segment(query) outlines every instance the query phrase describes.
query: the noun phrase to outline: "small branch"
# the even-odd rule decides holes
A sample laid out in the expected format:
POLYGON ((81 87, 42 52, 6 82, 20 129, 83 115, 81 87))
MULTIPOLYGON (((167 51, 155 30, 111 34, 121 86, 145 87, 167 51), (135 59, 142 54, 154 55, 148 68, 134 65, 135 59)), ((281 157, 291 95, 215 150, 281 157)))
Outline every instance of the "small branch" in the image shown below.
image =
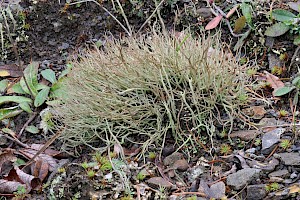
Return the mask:
POLYGON ((23 126, 18 135, 17 138, 21 138, 20 137, 26 128, 29 124, 30 123, 33 121, 37 114, 36 112, 33 112, 32 115, 23 126))
POLYGON ((92 2, 98 5, 99 6, 113 18, 121 27, 130 37, 131 35, 130 31, 128 31, 120 21, 110 12, 104 7, 101 4, 94 0, 82 0, 84 1, 79 1, 72 3, 68 4, 71 5, 75 5, 79 3, 92 2))
POLYGON ((161 0, 161 1, 157 6, 153 12, 148 18, 142 25, 137 32, 138 34, 143 28, 149 21, 154 15, 162 4, 164 3, 164 0, 161 0))

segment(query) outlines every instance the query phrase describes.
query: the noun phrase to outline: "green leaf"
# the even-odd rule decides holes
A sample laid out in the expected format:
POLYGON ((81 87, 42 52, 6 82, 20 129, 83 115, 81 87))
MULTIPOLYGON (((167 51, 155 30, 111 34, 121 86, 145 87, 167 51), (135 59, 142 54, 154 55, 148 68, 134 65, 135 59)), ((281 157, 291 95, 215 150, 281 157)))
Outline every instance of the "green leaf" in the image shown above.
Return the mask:
POLYGON ((294 18, 297 16, 292 13, 286 10, 280 9, 275 9, 277 10, 273 10, 272 13, 272 17, 276 20, 281 22, 285 22, 293 20, 293 18, 294 18))
POLYGON ((64 70, 62 72, 58 78, 59 79, 60 79, 68 74, 69 74, 69 73, 71 70, 73 66, 71 65, 73 64, 67 64, 66 67, 68 67, 64 70))
POLYGON ((31 133, 35 134, 39 133, 39 129, 35 126, 27 126, 25 130, 31 133))
POLYGON ((253 27, 252 22, 252 9, 251 5, 247 4, 244 2, 241 4, 241 8, 243 16, 245 16, 247 22, 251 28, 253 27))
POLYGON ((298 87, 300 82, 299 83, 300 79, 300 76, 299 76, 295 78, 294 78, 292 82, 292 84, 298 87))
POLYGON ((19 104, 24 102, 31 103, 32 103, 32 100, 29 98, 21 96, 0 96, 0 105, 1 105, 5 103, 12 102, 19 103, 19 104))
MULTIPOLYGON (((14 84, 11 89, 12 89, 12 92, 19 94, 29 94, 25 92, 21 86, 20 82, 18 82, 14 84)), ((27 87, 26 88, 27 90, 27 87)))
POLYGON ((16 133, 12 130, 8 128, 2 128, 2 130, 1 128, 2 132, 9 134, 12 136, 16 137, 16 133))
MULTIPOLYGON (((39 64, 36 62, 32 62, 32 63, 28 65, 24 71, 24 77, 26 80, 28 84, 28 86, 33 94, 34 98, 36 96, 38 92, 37 91, 37 87, 38 83, 37 76, 39 64)), ((23 84, 21 78, 21 85, 24 91, 26 92, 27 92, 28 91, 30 95, 30 93, 24 80, 23 79, 23 84), (26 91, 25 86, 27 89, 27 91, 26 91)))
POLYGON ((13 107, 0 109, 0 121, 4 119, 10 118, 18 115, 23 111, 19 109, 18 106, 15 106, 13 107))
POLYGON ((277 23, 276 23, 270 27, 269 26, 265 32, 265 35, 271 37, 275 37, 280 36, 286 33, 290 28, 289 26, 281 22, 277 23))
POLYGON ((32 111, 29 104, 26 102, 21 103, 19 104, 20 108, 28 113, 32 113, 32 111))
POLYGON ((294 89, 296 88, 294 86, 290 87, 288 87, 284 86, 284 87, 279 88, 274 91, 274 96, 282 96, 290 92, 294 89))
POLYGON ((15 166, 19 166, 26 165, 26 162, 23 160, 19 158, 17 158, 17 159, 14 163, 13 165, 15 166))
POLYGON ((251 29, 248 30, 248 31, 244 33, 242 37, 238 40, 234 47, 234 51, 236 51, 241 48, 244 43, 246 38, 250 35, 251 31, 251 29))
POLYGON ((300 45, 300 35, 299 35, 295 37, 293 41, 293 44, 296 45, 300 45))
POLYGON ((39 84, 38 83, 37 88, 38 91, 43 89, 48 88, 48 86, 43 84, 39 84))
POLYGON ((37 95, 34 102, 34 106, 37 107, 38 107, 44 103, 47 99, 49 94, 50 88, 51 87, 47 87, 47 88, 42 89, 37 95))
POLYGON ((41 74, 43 77, 44 78, 53 84, 56 83, 57 80, 56 79, 55 72, 54 71, 50 69, 46 69, 46 70, 41 71, 41 74))
POLYGON ((51 98, 55 98, 62 97, 64 94, 65 96, 65 93, 63 89, 62 88, 63 82, 65 79, 66 78, 62 78, 58 80, 51 88, 50 93, 51 91, 50 96, 51 98))
POLYGON ((0 81, 0 91, 1 93, 5 91, 9 83, 10 82, 6 79, 4 79, 0 81))

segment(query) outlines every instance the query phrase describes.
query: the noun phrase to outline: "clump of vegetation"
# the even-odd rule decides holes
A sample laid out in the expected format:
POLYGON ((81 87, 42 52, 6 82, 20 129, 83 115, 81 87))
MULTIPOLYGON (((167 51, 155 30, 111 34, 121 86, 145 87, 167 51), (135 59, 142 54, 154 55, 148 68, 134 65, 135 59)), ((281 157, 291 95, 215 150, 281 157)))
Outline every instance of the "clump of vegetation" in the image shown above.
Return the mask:
POLYGON ((148 144, 155 143, 162 146, 166 134, 172 135, 178 143, 189 142, 193 145, 197 144, 191 139, 207 134, 212 139, 216 123, 228 127, 229 134, 233 123, 233 119, 239 115, 239 107, 248 102, 239 98, 242 94, 248 96, 245 90, 248 78, 245 67, 239 65, 237 60, 230 54, 224 51, 218 37, 194 39, 188 34, 182 39, 171 36, 155 34, 150 37, 144 38, 127 38, 120 41, 114 40, 107 43, 103 50, 92 52, 75 64, 62 88, 66 94, 61 99, 63 104, 55 108, 65 129, 61 136, 64 146, 75 147, 79 145, 86 144, 92 147, 99 147, 99 142, 107 144, 112 140, 117 140, 122 143, 126 141, 140 143, 146 151, 148 144), (197 137, 191 137, 192 133, 197 137))

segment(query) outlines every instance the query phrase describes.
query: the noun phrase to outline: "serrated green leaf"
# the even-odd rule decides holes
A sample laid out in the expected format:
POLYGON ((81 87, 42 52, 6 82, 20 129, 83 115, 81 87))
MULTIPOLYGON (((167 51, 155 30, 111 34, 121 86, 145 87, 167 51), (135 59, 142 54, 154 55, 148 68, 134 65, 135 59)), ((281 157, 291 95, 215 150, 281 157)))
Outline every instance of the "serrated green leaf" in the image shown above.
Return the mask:
POLYGON ((35 134, 39 133, 39 129, 35 126, 27 126, 25 130, 31 133, 35 134))
POLYGON ((28 113, 32 113, 33 112, 30 107, 30 105, 26 102, 21 103, 19 104, 20 108, 28 113))
POLYGON ((0 81, 0 91, 1 93, 5 91, 8 86, 9 82, 7 79, 4 79, 0 81))
MULTIPOLYGON (((38 84, 37 76, 39 64, 37 62, 33 62, 27 66, 24 71, 24 77, 26 80, 28 84, 28 86, 33 94, 34 98, 38 93, 37 88, 36 88, 38 84)), ((27 92, 25 88, 23 87, 26 87, 28 91, 29 91, 26 84, 24 80, 23 81, 24 83, 21 82, 21 85, 24 91, 27 92)), ((22 79, 21 80, 22 82, 22 79)))
MULTIPOLYGON (((20 82, 18 82, 14 84, 11 89, 13 93, 22 94, 29 94, 25 92, 21 86, 20 82)), ((27 90, 27 87, 26 88, 27 90)))
POLYGON ((15 106, 13 107, 0 109, 0 121, 4 119, 10 118, 18 115, 23 111, 21 110, 20 110, 18 106, 15 106))
POLYGON ((284 87, 279 88, 274 91, 274 96, 282 96, 289 93, 290 92, 294 89, 296 88, 294 86, 290 87, 288 87, 284 86, 284 87))
POLYGON ((294 18, 297 16, 292 13, 286 10, 280 9, 275 9, 277 10, 273 10, 272 13, 272 17, 276 20, 281 22, 285 22, 293 20, 293 18, 294 18))
POLYGON ((12 102, 19 103, 19 104, 24 102, 31 103, 32 103, 32 100, 29 98, 21 96, 0 96, 0 105, 1 105, 5 103, 12 102))
POLYGON ((34 106, 37 107, 38 107, 44 103, 47 99, 49 94, 50 88, 51 87, 47 87, 47 88, 42 89, 37 95, 34 102, 34 106))
POLYGON ((265 35, 271 37, 275 37, 280 36, 284 34, 290 29, 289 26, 281 22, 277 23, 276 23, 270 27, 269 26, 265 32, 265 35))
POLYGON ((251 28, 253 27, 252 22, 252 9, 251 5, 247 4, 244 2, 241 4, 241 8, 243 16, 245 16, 247 22, 251 28))
POLYGON ((50 69, 46 69, 46 70, 41 71, 41 74, 43 77, 44 78, 53 84, 57 82, 56 78, 55 73, 54 71, 50 69))

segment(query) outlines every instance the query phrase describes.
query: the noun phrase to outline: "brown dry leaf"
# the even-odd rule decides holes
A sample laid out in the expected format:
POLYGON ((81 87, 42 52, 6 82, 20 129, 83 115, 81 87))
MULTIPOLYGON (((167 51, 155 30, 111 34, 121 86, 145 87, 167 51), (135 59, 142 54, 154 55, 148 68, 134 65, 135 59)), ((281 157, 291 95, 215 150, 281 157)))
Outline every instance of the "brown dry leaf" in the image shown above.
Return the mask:
POLYGON ((220 22, 223 17, 222 15, 219 15, 214 18, 206 25, 205 30, 210 30, 216 28, 214 27, 218 27, 217 26, 220 22))
MULTIPOLYGON (((41 159, 47 162, 49 166, 49 171, 51 171, 51 172, 56 169, 56 168, 58 164, 56 163, 58 163, 57 159, 53 158, 53 157, 46 154, 41 154, 37 156, 38 157, 34 159, 36 160, 41 159)), ((31 149, 23 149, 19 151, 21 154, 30 159, 34 157, 34 156, 38 151, 31 149)))
POLYGON ((266 71, 264 72, 267 80, 267 82, 269 82, 271 86, 274 90, 273 93, 273 97, 274 95, 274 91, 280 88, 284 87, 284 83, 276 76, 266 71))
POLYGON ((34 189, 41 185, 41 181, 37 178, 31 175, 26 173, 21 170, 16 166, 14 168, 16 172, 16 173, 21 181, 27 185, 29 187, 34 189))
POLYGON ((0 65, 0 77, 5 77, 9 76, 14 77, 21 77, 23 74, 23 72, 19 70, 21 69, 15 64, 11 64, 13 65, 0 65))
POLYGON ((14 150, 9 148, 5 149, 4 148, 0 156, 0 173, 2 170, 2 165, 7 162, 11 162, 12 163, 16 161, 18 159, 16 158, 18 157, 14 156, 13 152, 14 154, 14 150))
POLYGON ((40 159, 38 160, 32 165, 31 166, 31 172, 33 176, 38 177, 41 181, 41 182, 47 177, 49 169, 49 164, 43 160, 40 159))
POLYGON ((136 155, 140 152, 141 149, 139 148, 133 147, 130 149, 123 148, 124 154, 126 156, 132 157, 136 155))
MULTIPOLYGON (((289 195, 297 193, 300 193, 300 183, 296 183, 296 184, 289 186, 288 189, 289 193, 288 193, 289 195)), ((286 189, 282 191, 280 191, 275 193, 275 196, 285 196, 286 194, 286 189)))
POLYGON ((11 181, 0 179, 0 193, 12 193, 18 190, 18 187, 23 186, 25 189, 26 187, 26 185, 16 181, 11 181))
MULTIPOLYGON (((50 148, 47 148, 44 152, 44 154, 46 154, 50 156, 55 156, 61 153, 61 152, 54 150, 50 148)), ((43 148, 44 144, 31 144, 30 147, 31 149, 39 151, 39 150, 43 148)))
POLYGON ((235 12, 239 6, 240 5, 237 5, 235 6, 230 10, 226 16, 226 18, 229 18, 234 12, 235 14, 235 12))

